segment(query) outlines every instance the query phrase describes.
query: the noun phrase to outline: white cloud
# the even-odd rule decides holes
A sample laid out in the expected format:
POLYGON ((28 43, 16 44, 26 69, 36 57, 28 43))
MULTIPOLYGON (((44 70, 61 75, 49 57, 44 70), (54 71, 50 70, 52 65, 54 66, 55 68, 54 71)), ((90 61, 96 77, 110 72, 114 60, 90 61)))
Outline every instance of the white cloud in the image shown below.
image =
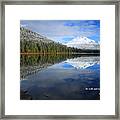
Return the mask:
POLYGON ((28 26, 24 24, 20 24, 21 27, 26 27, 28 26))

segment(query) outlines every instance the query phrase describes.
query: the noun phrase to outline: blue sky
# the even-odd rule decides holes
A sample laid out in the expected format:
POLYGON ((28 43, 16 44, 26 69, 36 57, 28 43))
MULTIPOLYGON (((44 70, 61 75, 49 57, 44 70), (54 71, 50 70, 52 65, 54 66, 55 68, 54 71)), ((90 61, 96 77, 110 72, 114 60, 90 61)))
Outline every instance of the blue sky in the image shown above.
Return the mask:
POLYGON ((100 40, 100 21, 98 20, 21 20, 20 23, 21 26, 29 29, 40 34, 41 35, 45 36, 57 42, 63 43, 63 44, 68 42, 74 38, 79 37, 77 36, 82 36, 87 37, 96 41, 97 42, 101 41, 100 40))

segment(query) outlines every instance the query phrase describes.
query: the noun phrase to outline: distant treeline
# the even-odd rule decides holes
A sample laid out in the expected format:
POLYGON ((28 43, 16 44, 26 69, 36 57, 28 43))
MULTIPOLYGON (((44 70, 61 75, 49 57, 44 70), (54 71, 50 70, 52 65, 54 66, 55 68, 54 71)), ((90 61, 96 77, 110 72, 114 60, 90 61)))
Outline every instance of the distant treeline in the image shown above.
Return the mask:
POLYGON ((79 49, 72 47, 68 47, 59 43, 52 42, 48 43, 45 43, 41 41, 27 41, 23 40, 25 41, 20 41, 20 52, 23 53, 35 53, 48 54, 52 54, 50 53, 54 54, 65 53, 70 53, 68 54, 73 53, 100 53, 100 50, 88 50, 84 49, 83 51, 83 49, 79 49))

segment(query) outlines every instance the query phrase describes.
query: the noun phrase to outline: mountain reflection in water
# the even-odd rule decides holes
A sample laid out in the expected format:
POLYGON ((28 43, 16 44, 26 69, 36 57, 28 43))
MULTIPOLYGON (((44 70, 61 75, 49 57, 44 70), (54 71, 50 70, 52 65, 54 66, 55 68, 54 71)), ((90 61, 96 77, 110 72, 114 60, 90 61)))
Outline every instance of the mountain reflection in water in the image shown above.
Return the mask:
MULTIPOLYGON (((100 85, 100 57, 98 56, 90 56, 70 55, 66 54, 68 55, 21 55, 21 65, 20 70, 21 78, 21 86, 20 86, 22 93, 25 91, 25 94, 29 95, 34 100, 99 100, 100 98, 100 89, 99 91, 100 85)), ((26 99, 25 95, 21 94, 21 99, 26 99)))

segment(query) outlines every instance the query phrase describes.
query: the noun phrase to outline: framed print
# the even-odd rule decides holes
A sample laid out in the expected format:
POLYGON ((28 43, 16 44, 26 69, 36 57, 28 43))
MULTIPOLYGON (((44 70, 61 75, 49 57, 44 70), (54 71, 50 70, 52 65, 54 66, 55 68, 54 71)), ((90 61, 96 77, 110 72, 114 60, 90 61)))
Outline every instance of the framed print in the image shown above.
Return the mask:
POLYGON ((54 1, 2 1, 1 6, 2 11, 1 14, 1 53, 1 118, 6 119, 79 119, 119 119, 119 76, 119 60, 118 62, 119 54, 119 2, 111 0, 101 1, 80 1, 82 0, 74 1, 71 0, 67 1, 59 1, 54 1))

